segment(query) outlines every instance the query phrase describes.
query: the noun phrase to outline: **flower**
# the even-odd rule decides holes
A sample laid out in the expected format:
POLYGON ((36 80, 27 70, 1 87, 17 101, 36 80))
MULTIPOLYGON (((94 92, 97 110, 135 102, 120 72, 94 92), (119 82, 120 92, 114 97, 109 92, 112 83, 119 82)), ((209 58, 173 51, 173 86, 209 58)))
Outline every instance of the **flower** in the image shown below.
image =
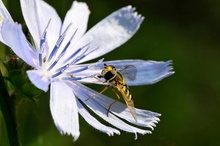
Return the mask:
POLYGON ((142 109, 136 109, 137 122, 134 120, 125 104, 119 102, 115 103, 108 115, 106 115, 108 107, 114 100, 101 94, 94 98, 86 99, 98 93, 82 84, 83 83, 93 83, 104 84, 91 76, 101 72, 104 63, 112 65, 118 68, 128 65, 134 65, 137 69, 137 75, 135 81, 127 81, 128 86, 137 85, 141 85, 152 84, 161 80, 164 78, 173 74, 171 65, 171 61, 163 62, 136 60, 99 61, 94 63, 86 64, 81 63, 97 58, 113 50, 121 45, 133 36, 138 29, 144 18, 136 13, 135 9, 129 6, 119 9, 101 21, 87 32, 86 31, 87 24, 90 11, 85 3, 74 1, 70 9, 66 14, 63 24, 56 11, 52 7, 42 0, 20 0, 22 11, 25 21, 32 36, 34 44, 31 44, 25 37, 20 24, 14 22, 12 18, 2 2, 0 0, 0 41, 10 47, 14 52, 18 56, 34 69, 26 72, 31 82, 38 88, 46 92, 50 86, 50 109, 55 124, 60 133, 72 135, 76 141, 80 134, 79 130, 78 113, 91 125, 95 128, 109 135, 120 134, 119 129, 127 132, 134 133, 136 138, 138 133, 142 134, 151 133, 149 129, 142 129, 135 126, 147 127, 152 129, 159 120, 160 114, 142 109), (103 119, 115 127, 115 128, 100 123, 96 118, 92 116, 84 106, 86 106, 103 119), (123 120, 129 121, 127 123, 123 120))

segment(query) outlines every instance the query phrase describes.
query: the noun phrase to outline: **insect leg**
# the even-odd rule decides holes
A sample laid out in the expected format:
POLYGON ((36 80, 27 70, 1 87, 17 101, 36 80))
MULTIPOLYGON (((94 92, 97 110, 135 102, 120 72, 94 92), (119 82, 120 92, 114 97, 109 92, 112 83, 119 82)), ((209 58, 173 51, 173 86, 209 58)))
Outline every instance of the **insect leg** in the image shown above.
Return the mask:
POLYGON ((119 99, 117 100, 116 100, 109 105, 107 112, 107 116, 108 116, 108 112, 109 113, 112 106, 114 104, 120 99, 120 97, 113 87, 111 87, 111 89, 117 97, 119 99))
POLYGON ((97 73, 89 76, 83 77, 86 78, 94 78, 98 80, 98 82, 103 82, 103 83, 107 82, 102 80, 99 78, 103 78, 103 76, 101 74, 97 73))
POLYGON ((109 85, 105 86, 105 88, 100 92, 92 96, 88 97, 85 101, 89 100, 89 99, 99 95, 101 94, 108 89, 109 86, 107 86, 109 85))

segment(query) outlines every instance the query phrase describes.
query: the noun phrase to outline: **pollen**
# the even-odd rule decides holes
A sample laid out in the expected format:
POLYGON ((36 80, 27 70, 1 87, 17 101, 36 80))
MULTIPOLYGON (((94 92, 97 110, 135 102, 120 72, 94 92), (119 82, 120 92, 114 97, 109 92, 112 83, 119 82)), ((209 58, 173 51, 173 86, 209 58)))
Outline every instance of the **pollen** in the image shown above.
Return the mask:
POLYGON ((74 78, 76 77, 72 74, 70 74, 71 79, 72 78, 74 78))
POLYGON ((46 61, 46 57, 44 57, 43 60, 44 64, 46 61))

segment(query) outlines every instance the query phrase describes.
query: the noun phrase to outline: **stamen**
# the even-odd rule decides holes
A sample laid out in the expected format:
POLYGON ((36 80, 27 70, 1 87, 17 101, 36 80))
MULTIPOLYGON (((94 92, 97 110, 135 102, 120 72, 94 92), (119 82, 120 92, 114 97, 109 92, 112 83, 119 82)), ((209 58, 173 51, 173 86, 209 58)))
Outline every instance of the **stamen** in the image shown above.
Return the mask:
POLYGON ((84 66, 86 67, 83 67, 79 69, 69 72, 69 73, 74 74, 80 72, 81 72, 88 69, 88 66, 84 66))
MULTIPOLYGON (((64 66, 60 67, 60 68, 55 71, 58 72, 64 69, 66 67, 64 66)), ((68 65, 69 65, 69 64, 68 63, 68 65)))
POLYGON ((71 37, 67 44, 66 45, 58 58, 58 60, 62 57, 71 43, 72 40, 78 30, 77 28, 74 33, 71 37))
POLYGON ((69 41, 66 45, 61 53, 58 57, 53 63, 47 70, 49 71, 57 64, 60 59, 65 53, 71 42, 73 38, 77 31, 77 29, 71 37, 69 41))
POLYGON ((84 54, 88 51, 89 47, 82 53, 82 55, 78 57, 73 61, 72 60, 71 65, 74 64, 75 64, 79 61, 83 59, 85 57, 99 48, 98 46, 96 49, 92 50, 86 54, 84 54))
POLYGON ((48 71, 50 71, 57 63, 57 61, 54 61, 51 65, 47 70, 48 71))
POLYGON ((75 81, 83 79, 80 77, 73 77, 75 78, 69 77, 65 77, 61 78, 64 80, 68 80, 75 81))
POLYGON ((80 52, 82 49, 83 48, 80 48, 75 52, 69 57, 67 57, 69 58, 65 60, 64 63, 66 63, 67 62, 80 52))
POLYGON ((97 61, 97 62, 92 64, 87 67, 90 69, 91 69, 95 67, 100 64, 103 64, 104 58, 101 59, 97 61))
MULTIPOLYGON (((62 77, 63 80, 67 80, 74 81, 81 80, 87 78, 92 78, 90 77, 94 78, 93 76, 95 75, 90 76, 92 75, 88 76, 80 77, 75 77, 74 74, 77 73, 87 70, 89 68, 91 68, 102 62, 104 59, 104 58, 95 63, 88 65, 72 71, 68 72, 66 77, 62 77)), ((66 70, 67 68, 65 65, 63 68, 62 66, 62 71, 66 70)), ((90 53, 96 50, 95 48, 95 50, 88 52, 90 53)), ((57 73, 56 75, 58 76, 59 74, 57 73)))
POLYGON ((42 59, 42 54, 45 48, 46 39, 47 31, 48 28, 51 21, 51 19, 49 19, 48 23, 44 31, 40 40, 40 44, 39 55, 39 65, 42 66, 43 58, 42 59))
POLYGON ((91 64, 80 68, 69 72, 66 74, 72 74, 70 75, 84 71, 90 68, 90 69, 94 67, 103 62, 104 58, 103 58, 98 61, 99 62, 93 63, 91 64))
POLYGON ((69 28, 72 24, 69 24, 67 28, 65 30, 60 36, 57 41, 56 44, 53 49, 52 52, 51 52, 49 57, 47 61, 49 62, 52 58, 53 57, 55 56, 59 48, 63 41, 65 36, 66 36, 66 33, 69 28))
MULTIPOLYGON (((51 21, 51 19, 49 19, 48 23, 44 31, 40 40, 40 49, 41 49, 43 44, 45 43, 47 32, 47 30, 51 21)), ((41 51, 41 53, 42 53, 42 52, 41 51)))
POLYGON ((55 74, 51 76, 53 77, 51 78, 54 78, 58 76, 64 72, 69 66, 69 64, 65 65, 63 68, 62 66, 62 70, 61 70, 55 74))
POLYGON ((79 56, 72 61, 71 64, 74 64, 85 57, 85 55, 84 55, 87 51, 89 49, 89 45, 86 50, 79 56))
POLYGON ((66 63, 70 60, 75 56, 82 50, 87 46, 91 43, 89 43, 84 46, 80 48, 69 57, 63 62, 66 63))
POLYGON ((42 60, 43 62, 42 58, 42 54, 39 54, 39 65, 42 66, 42 60))

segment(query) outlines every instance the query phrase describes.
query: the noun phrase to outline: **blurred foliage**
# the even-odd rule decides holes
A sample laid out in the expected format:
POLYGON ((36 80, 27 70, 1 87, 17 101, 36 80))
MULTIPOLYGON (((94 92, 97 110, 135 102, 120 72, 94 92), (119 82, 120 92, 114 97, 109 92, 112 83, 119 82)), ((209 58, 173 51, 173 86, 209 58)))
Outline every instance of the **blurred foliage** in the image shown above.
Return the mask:
MULTIPOLYGON (((67 146, 78 145, 93 145, 100 146, 104 145, 149 146, 199 146, 220 145, 219 138, 219 132, 220 114, 218 114, 220 103, 220 68, 218 63, 220 62, 220 43, 219 39, 220 29, 220 1, 214 0, 196 0, 192 1, 188 0, 182 1, 169 0, 165 1, 161 0, 115 0, 109 1, 105 0, 85 0, 91 11, 88 29, 90 28, 106 16, 118 9, 124 6, 129 5, 135 6, 138 12, 145 17, 144 21, 136 35, 130 40, 116 50, 104 56, 105 60, 126 59, 139 59, 163 61, 169 60, 173 60, 174 69, 176 73, 172 76, 154 85, 137 87, 130 87, 134 95, 136 107, 150 110, 162 113, 161 120, 151 135, 139 136, 138 140, 134 140, 134 135, 122 131, 120 136, 110 137, 94 129, 90 126, 80 117, 80 130, 81 134, 79 138, 75 143, 71 136, 61 136, 55 127, 49 109, 49 93, 45 93, 40 96, 38 102, 25 102, 21 104, 17 110, 19 135, 24 146, 37 146, 41 145, 46 146, 58 146, 63 145, 67 146)), ((20 23, 24 24, 18 0, 5 0, 8 8, 13 18, 20 23)), ((67 0, 60 2, 56 2, 53 0, 47 0, 57 11, 61 18, 64 18, 66 12, 72 4, 72 0, 67 0)), ((0 145, 8 146, 3 121, 0 113, 0 145)), ((96 85, 91 85, 93 89, 99 91, 104 87, 96 85)), ((1 54, 6 50, 0 50, 1 54)), ((5 48, 2 44, 0 48, 5 48)))
POLYGON ((29 80, 26 74, 26 70, 30 70, 32 68, 25 63, 18 57, 13 54, 8 54, 8 55, 1 58, 1 68, 3 71, 6 84, 9 95, 14 101, 15 104, 20 105, 23 101, 28 100, 34 101, 38 99, 36 98, 43 92, 39 90, 29 81, 29 80))

